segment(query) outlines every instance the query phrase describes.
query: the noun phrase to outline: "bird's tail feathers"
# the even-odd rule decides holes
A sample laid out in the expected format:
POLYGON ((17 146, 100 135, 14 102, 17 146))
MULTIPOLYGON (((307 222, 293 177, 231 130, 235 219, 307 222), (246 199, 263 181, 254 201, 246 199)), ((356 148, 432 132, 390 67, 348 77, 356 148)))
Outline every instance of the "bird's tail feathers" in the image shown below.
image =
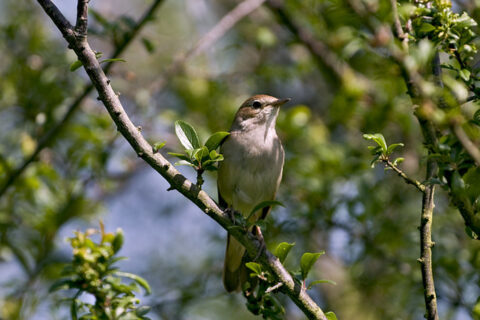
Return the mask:
POLYGON ((245 253, 245 249, 235 238, 228 234, 223 275, 223 281, 225 288, 228 292, 241 291, 243 283, 247 280, 248 272, 246 272, 246 268, 243 262, 243 257, 245 253))

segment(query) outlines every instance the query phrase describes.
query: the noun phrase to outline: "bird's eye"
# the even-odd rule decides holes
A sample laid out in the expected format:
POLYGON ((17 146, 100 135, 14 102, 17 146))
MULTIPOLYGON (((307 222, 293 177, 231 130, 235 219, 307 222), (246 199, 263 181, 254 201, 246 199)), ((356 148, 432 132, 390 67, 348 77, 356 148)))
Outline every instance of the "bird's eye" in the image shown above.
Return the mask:
POLYGON ((257 109, 261 107, 261 103, 258 101, 254 101, 252 105, 253 108, 257 109))

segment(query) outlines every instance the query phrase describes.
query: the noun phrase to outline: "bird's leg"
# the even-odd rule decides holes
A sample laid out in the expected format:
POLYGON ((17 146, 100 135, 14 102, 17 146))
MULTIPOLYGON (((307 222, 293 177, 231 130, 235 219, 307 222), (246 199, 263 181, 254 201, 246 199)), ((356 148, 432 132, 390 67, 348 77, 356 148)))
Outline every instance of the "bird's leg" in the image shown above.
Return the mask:
POLYGON ((266 249, 266 244, 263 235, 259 226, 255 225, 252 231, 255 236, 260 243, 259 251, 253 260, 255 262, 266 249))
POLYGON ((233 222, 234 225, 235 223, 235 210, 233 208, 229 207, 228 207, 224 209, 224 212, 228 215, 229 219, 233 222))

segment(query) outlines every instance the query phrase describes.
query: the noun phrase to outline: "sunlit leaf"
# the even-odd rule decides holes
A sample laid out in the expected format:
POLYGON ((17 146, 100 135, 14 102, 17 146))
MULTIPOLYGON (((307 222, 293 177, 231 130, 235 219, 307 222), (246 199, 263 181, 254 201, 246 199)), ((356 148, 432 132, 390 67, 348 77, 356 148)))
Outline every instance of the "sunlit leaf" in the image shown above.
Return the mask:
POLYGON ((319 251, 321 252, 314 253, 310 253, 308 252, 303 254, 300 261, 301 273, 302 279, 305 280, 314 264, 318 259, 321 255, 325 254, 325 251, 319 251))
POLYGON ((186 122, 181 120, 177 120, 175 123, 175 131, 177 136, 181 143, 185 148, 189 150, 196 149, 201 147, 200 145, 198 136, 195 130, 191 125, 186 122))
POLYGON ((292 247, 296 244, 295 243, 291 243, 283 242, 278 245, 277 246, 274 251, 274 255, 278 258, 282 264, 285 260, 292 247))
POLYGON ((217 149, 222 142, 227 138, 230 133, 228 132, 217 132, 215 133, 209 137, 205 143, 205 145, 208 149, 210 151, 217 149))

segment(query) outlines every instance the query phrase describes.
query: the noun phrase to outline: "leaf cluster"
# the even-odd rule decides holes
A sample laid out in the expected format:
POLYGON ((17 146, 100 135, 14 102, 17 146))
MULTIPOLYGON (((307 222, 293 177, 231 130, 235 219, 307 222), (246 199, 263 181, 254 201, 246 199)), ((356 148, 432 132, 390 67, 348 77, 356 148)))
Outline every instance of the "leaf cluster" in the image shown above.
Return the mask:
MULTIPOLYGON (((403 147, 405 145, 402 143, 398 143, 387 145, 386 141, 384 137, 381 133, 376 133, 374 134, 364 134, 363 137, 364 139, 373 141, 378 145, 374 146, 369 146, 368 148, 373 156, 374 156, 371 162, 372 169, 377 161, 385 161, 389 160, 389 156, 399 147, 403 147)), ((396 165, 403 162, 404 158, 399 157, 394 160, 393 165, 396 165)))
MULTIPOLYGON (((249 287, 253 287, 252 283, 257 284, 253 281, 250 281, 244 291, 244 294, 247 299, 247 306, 250 311, 255 314, 260 314, 266 319, 281 319, 280 315, 284 313, 283 308, 271 294, 276 285, 281 292, 281 283, 277 283, 275 278, 268 271, 263 268, 261 264, 254 262, 247 262, 246 267, 251 270, 250 277, 259 281, 258 289, 253 293, 248 291, 249 287)), ((313 253, 307 252, 303 254, 300 260, 300 269, 297 271, 289 271, 293 279, 301 286, 305 287, 307 277, 316 261, 326 252, 324 251, 313 253)), ((278 244, 273 252, 283 265, 291 250, 296 244, 283 242, 278 244)), ((335 282, 330 280, 320 279, 311 282, 306 289, 310 289, 315 285, 324 283, 335 284, 335 282)), ((331 320, 334 314, 330 312, 331 320)))
POLYGON ((184 153, 177 153, 169 152, 169 154, 182 160, 175 163, 175 165, 185 165, 193 167, 199 174, 203 173, 205 170, 209 171, 213 171, 217 170, 216 163, 224 160, 223 155, 219 154, 216 150, 229 134, 228 132, 216 132, 209 137, 203 145, 200 143, 200 139, 195 129, 185 121, 179 120, 175 122, 175 131, 178 138, 183 147, 185 148, 184 153))
POLYGON ((123 245, 123 233, 120 229, 115 233, 106 233, 102 223, 100 230, 89 229, 85 232, 75 231, 75 236, 69 239, 73 252, 73 260, 65 266, 62 273, 64 278, 51 285, 50 291, 63 290, 75 290, 74 296, 65 300, 70 302, 71 319, 114 320, 145 320, 150 319, 145 316, 151 309, 147 306, 139 306, 140 301, 135 295, 141 286, 148 295, 151 290, 146 280, 137 275, 120 271, 113 265, 124 258, 115 256, 123 245), (85 293, 91 295, 95 300, 94 305, 79 298, 85 293), (90 236, 100 233, 100 242, 94 242, 90 236), (123 283, 123 278, 134 280, 129 283, 123 283))

